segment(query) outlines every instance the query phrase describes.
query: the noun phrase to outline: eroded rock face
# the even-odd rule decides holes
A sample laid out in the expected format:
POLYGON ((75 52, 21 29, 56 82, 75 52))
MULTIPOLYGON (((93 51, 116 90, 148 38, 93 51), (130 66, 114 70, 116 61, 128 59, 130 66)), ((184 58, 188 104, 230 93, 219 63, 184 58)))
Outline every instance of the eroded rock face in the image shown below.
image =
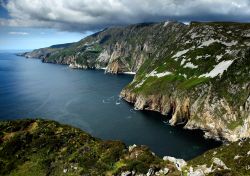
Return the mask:
MULTIPOLYGON (((184 128, 191 129, 202 129, 205 133, 205 137, 220 140, 236 141, 241 138, 250 137, 250 127, 249 129, 250 121, 249 115, 250 116, 249 110, 247 107, 236 110, 235 111, 235 107, 232 107, 225 98, 220 98, 212 92, 212 88, 211 85, 207 87, 206 85, 207 89, 199 90, 199 95, 194 96, 187 94, 182 96, 181 93, 176 93, 172 92, 168 94, 162 95, 145 95, 139 94, 127 89, 123 89, 120 96, 130 103, 134 103, 135 108, 139 110, 150 110, 157 111, 170 118, 169 123, 173 125, 181 124, 187 122, 184 128), (242 119, 241 117, 246 117, 242 119)), ((248 102, 248 98, 245 104, 245 106, 248 102)))

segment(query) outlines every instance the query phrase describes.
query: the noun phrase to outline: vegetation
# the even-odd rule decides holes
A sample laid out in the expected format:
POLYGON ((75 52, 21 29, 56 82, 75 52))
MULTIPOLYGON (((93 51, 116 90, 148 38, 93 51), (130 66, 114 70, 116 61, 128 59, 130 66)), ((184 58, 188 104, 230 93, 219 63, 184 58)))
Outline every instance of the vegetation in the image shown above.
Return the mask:
POLYGON ((15 121, 0 121, 0 175, 10 175, 14 176, 23 175, 28 176, 39 175, 43 176, 48 175, 116 175, 121 173, 124 171, 133 171, 136 173, 147 173, 150 168, 154 168, 156 171, 162 168, 171 166, 171 170, 170 173, 175 174, 178 172, 174 165, 157 157, 145 146, 137 146, 132 149, 128 150, 122 142, 118 141, 105 141, 95 138, 84 132, 78 129, 52 121, 42 120, 19 120, 15 121))
POLYGON ((188 169, 191 165, 194 169, 199 167, 205 164, 208 169, 213 164, 212 168, 213 172, 207 175, 211 175, 217 176, 221 175, 230 176, 246 176, 250 175, 250 139, 242 139, 241 141, 223 145, 224 146, 208 151, 202 155, 195 158, 188 162, 188 169), (219 159, 225 164, 228 169, 224 169, 220 166, 219 166, 214 163, 213 162, 214 158, 218 158, 219 159))

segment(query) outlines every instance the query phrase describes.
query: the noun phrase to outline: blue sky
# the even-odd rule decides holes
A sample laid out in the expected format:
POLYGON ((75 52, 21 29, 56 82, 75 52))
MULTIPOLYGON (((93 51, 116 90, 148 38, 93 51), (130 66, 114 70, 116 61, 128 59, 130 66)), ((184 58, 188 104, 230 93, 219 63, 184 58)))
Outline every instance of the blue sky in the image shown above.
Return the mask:
POLYGON ((75 42, 78 41, 90 33, 85 33, 85 34, 77 32, 58 31, 57 29, 34 28, 24 27, 11 27, 5 26, 7 27, 1 27, 0 30, 0 50, 27 50, 36 49, 38 48, 50 46, 56 44, 75 42))
POLYGON ((153 0, 66 0, 0 0, 0 50, 13 49, 32 49, 44 47, 52 45, 77 41, 92 33, 111 26, 124 25, 146 22, 155 22, 171 20, 175 20, 184 22, 195 21, 223 21, 246 22, 250 22, 250 0, 153 0))

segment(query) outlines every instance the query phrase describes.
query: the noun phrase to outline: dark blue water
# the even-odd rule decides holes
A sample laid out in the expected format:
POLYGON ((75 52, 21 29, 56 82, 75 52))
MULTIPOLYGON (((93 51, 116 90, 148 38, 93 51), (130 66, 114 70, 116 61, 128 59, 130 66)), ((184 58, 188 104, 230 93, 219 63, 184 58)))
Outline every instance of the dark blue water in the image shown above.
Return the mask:
POLYGON ((0 119, 35 118, 42 118, 55 120, 60 122, 78 127, 101 139, 112 139, 121 140, 128 144, 143 144, 148 146, 157 154, 161 156, 168 155, 186 159, 192 158, 219 144, 211 140, 205 140, 202 136, 202 132, 185 130, 177 127, 172 127, 165 123, 166 117, 154 112, 137 111, 133 110, 133 106, 122 100, 119 100, 119 93, 123 87, 132 81, 133 77, 129 75, 108 75, 103 73, 103 71, 83 70, 73 70, 66 66, 40 63, 42 61, 35 59, 27 59, 16 56, 12 53, 0 53, 0 119))

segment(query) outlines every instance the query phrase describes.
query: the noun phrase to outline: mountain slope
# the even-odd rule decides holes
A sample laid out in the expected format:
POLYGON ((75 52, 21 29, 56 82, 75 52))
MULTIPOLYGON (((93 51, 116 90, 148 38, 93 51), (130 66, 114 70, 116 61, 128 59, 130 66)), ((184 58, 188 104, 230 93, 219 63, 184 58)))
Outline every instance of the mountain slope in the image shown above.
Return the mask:
MULTIPOLYGON (((187 123, 185 127, 191 129, 198 128, 206 131, 206 136, 209 137, 226 139, 230 141, 234 141, 240 138, 250 136, 250 60, 250 24, 242 23, 205 23, 193 22, 189 25, 176 22, 167 22, 163 23, 152 23, 132 25, 125 27, 121 27, 109 28, 88 37, 76 43, 65 49, 49 49, 49 52, 44 55, 38 55, 44 62, 48 62, 66 64, 73 68, 105 68, 108 73, 136 72, 136 75, 132 83, 125 87, 121 93, 122 97, 129 102, 134 103, 136 108, 141 110, 144 109, 158 111, 171 118, 170 123, 174 125, 181 123, 187 123)), ((37 56, 32 52, 25 55, 37 56)))

